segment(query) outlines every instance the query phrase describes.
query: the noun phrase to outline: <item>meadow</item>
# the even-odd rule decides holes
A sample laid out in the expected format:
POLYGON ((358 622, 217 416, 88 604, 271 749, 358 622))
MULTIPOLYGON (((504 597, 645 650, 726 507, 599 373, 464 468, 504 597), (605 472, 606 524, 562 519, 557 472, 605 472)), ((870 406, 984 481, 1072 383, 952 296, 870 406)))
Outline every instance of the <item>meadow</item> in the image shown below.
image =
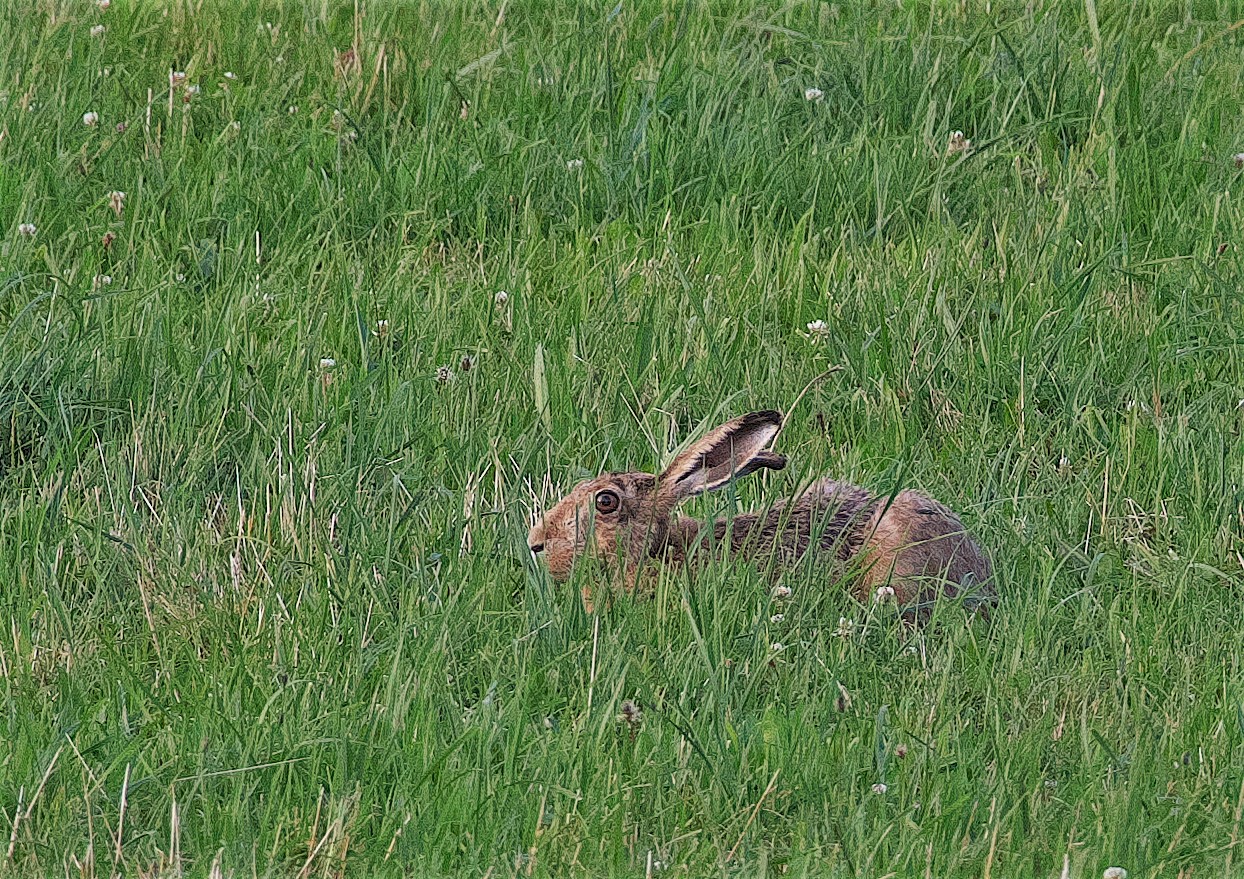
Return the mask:
POLYGON ((585 876, 1097 877, 1116 866, 1136 877, 1244 876, 1244 211, 1244 15, 1234 3, 795 3, 307 2, 15 0, 0 7, 0 775, 0 876, 585 876), (530 520, 578 480, 606 469, 655 470, 709 425, 764 407, 790 411, 778 445, 791 465, 688 505, 700 517, 758 505, 828 473, 880 490, 919 486, 956 508, 993 556, 1001 602, 987 621, 948 602, 922 630, 804 570, 780 599, 754 569, 726 562, 663 574, 652 597, 585 614, 576 583, 552 584, 525 549, 530 520))

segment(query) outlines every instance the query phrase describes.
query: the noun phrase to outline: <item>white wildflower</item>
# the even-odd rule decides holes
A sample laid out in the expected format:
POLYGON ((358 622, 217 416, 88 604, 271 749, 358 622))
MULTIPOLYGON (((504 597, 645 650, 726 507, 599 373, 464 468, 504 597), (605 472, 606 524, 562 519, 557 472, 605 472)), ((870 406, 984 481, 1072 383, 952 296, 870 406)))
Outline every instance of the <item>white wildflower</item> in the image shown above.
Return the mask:
POLYGON ((83 124, 89 127, 93 127, 97 125, 99 120, 99 116, 97 112, 93 111, 84 112, 82 119, 83 124))
POLYGON ((789 599, 793 593, 789 586, 781 585, 773 587, 772 594, 772 598, 775 600, 782 600, 789 599))
POLYGON ((109 8, 111 4, 111 0, 95 0, 96 5, 101 11, 109 8))
POLYGON ((496 307, 500 308, 505 306, 508 301, 509 295, 506 290, 499 290, 494 297, 494 303, 496 307))
POLYGON ((319 362, 321 369, 326 370, 334 369, 337 365, 336 359, 329 357, 322 357, 319 362))
POLYGON ((1236 169, 1244 169, 1244 152, 1240 152, 1235 154, 1232 158, 1233 163, 1236 169))
POLYGON ((784 645, 780 642, 775 641, 771 645, 771 652, 776 654, 782 652, 786 649, 784 645))
POLYGON ((119 219, 123 211, 126 194, 124 191, 117 191, 115 190, 109 193, 109 205, 119 219))
POLYGON ((804 94, 805 100, 812 102, 818 102, 822 101, 824 97, 824 93, 821 89, 814 87, 809 87, 805 89, 804 94))
POLYGON ((171 85, 175 86, 183 83, 187 80, 187 75, 185 71, 170 70, 169 80, 171 85))
POLYGON ((1103 873, 1103 879, 1127 879, 1128 871, 1122 867, 1112 866, 1106 869, 1103 873))
POLYGON ((967 139, 962 131, 958 130, 952 132, 948 140, 946 151, 947 156, 963 153, 968 153, 971 149, 971 141, 967 139))
POLYGON ((895 590, 889 585, 878 587, 874 596, 875 603, 883 603, 894 600, 895 596, 895 590))
POLYGON ((574 171, 582 169, 584 165, 584 160, 580 158, 577 158, 566 161, 566 166, 568 171, 574 171))
POLYGON ((93 289, 98 289, 102 287, 110 285, 112 282, 112 278, 110 275, 102 274, 94 275, 93 282, 93 289))
POLYGON ((290 115, 296 115, 299 109, 297 105, 290 105, 287 109, 287 113, 290 115))
POLYGON ((102 36, 105 32, 106 28, 103 24, 98 24, 90 27, 90 36, 94 38, 102 36))
POLYGON ((20 234, 27 237, 32 237, 36 235, 37 230, 35 225, 31 223, 22 223, 17 227, 20 234))
POLYGON ((806 324, 807 331, 814 336, 820 336, 829 333, 829 325, 822 319, 817 319, 806 324))
POLYGON ((770 618, 770 622, 774 624, 782 623, 784 620, 784 614, 780 613, 775 613, 770 618))
POLYGON ((235 73, 232 71, 226 71, 223 75, 225 79, 231 80, 235 80, 237 78, 235 73))
POLYGON ((872 785, 872 793, 879 795, 885 795, 888 790, 888 786, 883 782, 879 782, 872 785))
POLYGON ((435 379, 437 383, 442 385, 446 384, 454 378, 454 373, 452 369, 449 365, 442 365, 437 368, 435 375, 435 379))
POLYGON ((854 621, 844 617, 840 617, 834 633, 835 636, 844 639, 851 638, 855 633, 857 625, 854 621))

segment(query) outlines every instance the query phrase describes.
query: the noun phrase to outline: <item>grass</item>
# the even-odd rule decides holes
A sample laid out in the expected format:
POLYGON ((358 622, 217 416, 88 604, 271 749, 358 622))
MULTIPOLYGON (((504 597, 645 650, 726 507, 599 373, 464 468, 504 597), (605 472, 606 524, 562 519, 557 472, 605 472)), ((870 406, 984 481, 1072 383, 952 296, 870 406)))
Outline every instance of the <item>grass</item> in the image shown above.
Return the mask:
MULTIPOLYGON (((18 0, 0 11, 0 459, 0 875, 1058 876, 1093 877, 1118 864, 1134 877, 1219 876, 1244 871, 1244 600, 1244 318, 1240 206, 1244 37, 1232 4, 858 4, 460 3, 194 4, 18 0), (879 488, 919 485, 959 509, 995 558, 1002 605, 986 625, 950 606, 919 634, 807 573, 777 605, 756 573, 729 564, 663 576, 654 599, 585 617, 574 586, 551 585, 524 552, 529 515, 602 468, 657 468, 686 437, 749 408, 788 407, 811 377, 840 364, 798 404, 779 442, 792 466, 738 486, 738 504, 758 504, 824 472, 879 488), (971 139, 971 151, 946 154, 952 130, 971 139)), ((691 506, 709 516, 731 501, 714 497, 691 506)))

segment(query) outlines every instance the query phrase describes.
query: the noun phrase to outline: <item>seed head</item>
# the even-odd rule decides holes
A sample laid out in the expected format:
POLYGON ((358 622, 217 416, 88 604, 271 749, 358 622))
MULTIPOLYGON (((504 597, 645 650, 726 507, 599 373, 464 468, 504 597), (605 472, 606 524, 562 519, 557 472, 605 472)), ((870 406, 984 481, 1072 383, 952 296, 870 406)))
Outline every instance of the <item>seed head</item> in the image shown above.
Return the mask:
POLYGON ((639 704, 630 699, 623 700, 618 717, 619 722, 624 723, 628 728, 632 736, 639 730, 643 722, 643 714, 639 704))
POLYGON ((475 365, 475 360, 469 355, 464 355, 459 364, 460 372, 469 372, 475 365))

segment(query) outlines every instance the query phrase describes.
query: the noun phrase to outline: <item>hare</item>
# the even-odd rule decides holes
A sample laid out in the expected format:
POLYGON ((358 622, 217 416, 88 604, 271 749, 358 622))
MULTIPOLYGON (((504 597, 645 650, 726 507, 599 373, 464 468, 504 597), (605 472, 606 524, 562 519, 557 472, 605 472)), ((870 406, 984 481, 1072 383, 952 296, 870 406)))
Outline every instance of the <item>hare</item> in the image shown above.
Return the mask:
MULTIPOLYGON (((678 456, 661 474, 609 473, 581 483, 555 505, 527 535, 530 552, 542 556, 553 580, 565 581, 579 558, 594 557, 615 568, 625 592, 633 593, 654 575, 660 563, 692 563, 719 548, 735 556, 763 563, 774 573, 790 567, 811 551, 822 558, 829 579, 849 581, 858 600, 892 595, 908 616, 926 609, 934 598, 966 591, 974 607, 994 600, 990 560, 953 512, 932 498, 911 490, 879 496, 855 485, 830 479, 816 481, 797 497, 778 500, 764 512, 746 513, 708 523, 674 513, 677 505, 692 496, 719 489, 762 468, 782 470, 787 458, 765 449, 780 430, 782 414, 769 410, 744 415, 718 427, 678 456)), ((583 604, 589 615, 595 609, 591 588, 583 587, 583 604)))

